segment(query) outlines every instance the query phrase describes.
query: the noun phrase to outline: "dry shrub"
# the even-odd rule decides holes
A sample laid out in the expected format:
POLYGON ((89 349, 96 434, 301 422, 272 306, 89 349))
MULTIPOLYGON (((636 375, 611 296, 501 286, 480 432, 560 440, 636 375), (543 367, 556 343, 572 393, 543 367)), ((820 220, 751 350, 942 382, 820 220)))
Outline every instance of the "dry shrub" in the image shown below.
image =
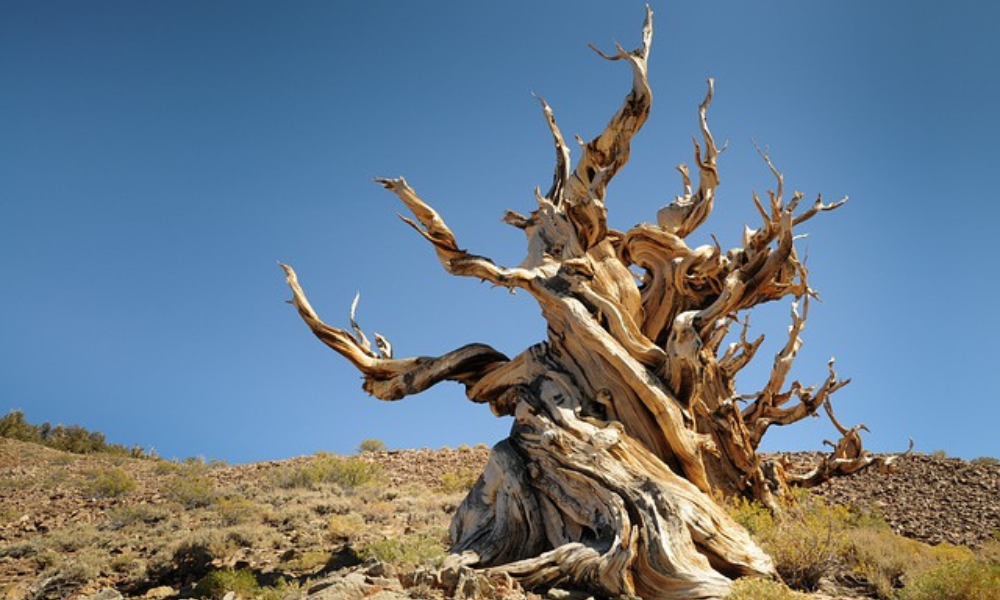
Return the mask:
POLYGON ((86 548, 95 548, 104 546, 110 538, 109 534, 99 531, 94 525, 83 523, 78 524, 72 524, 64 528, 53 531, 43 538, 44 546, 62 553, 73 553, 86 548))
POLYGON ((333 515, 328 522, 327 530, 332 540, 336 542, 348 542, 358 538, 365 532, 366 528, 365 520, 358 513, 347 513, 349 514, 333 515))
POLYGON ((367 523, 389 524, 398 513, 398 508, 394 503, 387 501, 375 501, 363 505, 360 509, 361 515, 367 523))
POLYGON ((326 499, 312 506, 312 509, 318 516, 343 515, 349 513, 354 510, 355 504, 352 498, 338 496, 328 499, 326 499))
POLYGON ((35 538, 26 540, 12 542, 6 545, 0 546, 0 558, 10 558, 14 559, 27 558, 38 555, 43 549, 40 539, 35 538))
POLYGON ((257 504, 243 497, 238 496, 219 498, 214 505, 214 509, 218 515, 221 523, 226 526, 237 525, 258 518, 261 513, 260 509, 257 504))
POLYGON ((275 531, 262 525, 240 525, 221 530, 223 543, 214 550, 221 555, 233 554, 237 548, 264 548, 273 546, 279 536, 275 531))
POLYGON ((981 558, 989 562, 996 564, 1000 564, 1000 532, 994 532, 994 538, 988 541, 979 549, 978 553, 981 558))
POLYGON ((735 581, 725 600, 804 600, 808 597, 803 594, 793 591, 779 582, 757 578, 742 578, 735 581))
POLYGON ((871 593, 883 599, 893 598, 899 589, 922 574, 944 563, 973 559, 973 552, 967 548, 944 544, 932 546, 893 534, 887 526, 869 526, 851 531, 845 556, 845 566, 853 576, 867 583, 871 593))
POLYGON ((100 558, 94 554, 80 553, 63 560, 42 572, 30 590, 31 598, 45 599, 50 598, 68 598, 77 590, 86 584, 96 579, 100 574, 101 569, 100 558))
POLYGON ((214 600, 221 600, 229 592, 235 592, 237 597, 246 598, 252 598, 260 594, 260 587, 253 573, 246 570, 220 570, 209 573, 200 580, 194 590, 195 597, 214 600))
POLYGON ((161 572, 157 580, 171 579, 185 581, 197 581, 209 573, 219 564, 232 564, 231 560, 238 555, 241 548, 263 547, 273 542, 275 533, 264 527, 252 527, 243 526, 224 529, 202 529, 190 535, 174 545, 169 558, 157 567, 161 572))
POLYGON ((218 536, 213 532, 200 532, 185 540, 176 546, 169 560, 159 567, 166 571, 172 571, 181 580, 199 579, 208 573, 212 567, 212 563, 218 556, 218 536))
POLYGON ((159 476, 163 476, 177 474, 183 471, 185 467, 176 462, 167 460, 160 460, 155 463, 152 470, 155 475, 159 476))
POLYGON ((120 529, 135 524, 153 524, 167 519, 172 515, 169 511, 163 507, 146 504, 136 504, 138 505, 113 507, 107 511, 108 524, 108 528, 112 530, 120 529))
POLYGON ((273 477, 274 485, 283 488, 300 488, 315 489, 322 484, 336 484, 346 491, 352 491, 367 485, 379 485, 384 479, 383 470, 381 466, 366 461, 357 457, 343 457, 321 452, 301 464, 278 470, 273 477))
POLYGON ((1000 600, 1000 564, 980 559, 967 559, 963 560, 945 562, 921 573, 908 582, 897 596, 899 600, 1000 600))
POLYGON ((778 518, 759 504, 740 500, 731 505, 730 514, 747 529, 774 561, 776 569, 791 588, 814 591, 822 578, 829 577, 863 584, 866 594, 887 600, 1000 600, 1000 560, 992 560, 993 552, 1000 558, 1000 546, 986 545, 978 555, 968 548, 946 544, 932 546, 894 534, 885 522, 847 507, 826 505, 807 494, 798 496, 798 503, 778 518))

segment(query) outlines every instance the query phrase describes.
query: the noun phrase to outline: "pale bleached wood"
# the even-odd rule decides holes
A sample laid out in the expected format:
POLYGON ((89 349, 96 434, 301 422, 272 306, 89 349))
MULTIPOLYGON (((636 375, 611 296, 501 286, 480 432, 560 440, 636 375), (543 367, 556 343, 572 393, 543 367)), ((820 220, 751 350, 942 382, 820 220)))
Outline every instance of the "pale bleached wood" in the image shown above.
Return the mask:
POLYGON ((693 144, 699 179, 696 189, 686 166, 679 166, 684 192, 657 213, 657 224, 642 223, 622 233, 607 226, 607 185, 628 160, 632 141, 648 117, 653 99, 646 72, 652 40, 652 11, 647 9, 640 47, 601 57, 630 64, 634 81, 622 105, 598 137, 583 145, 575 167, 551 106, 539 98, 557 156, 552 184, 528 216, 509 210, 502 220, 526 233, 528 254, 519 266, 508 268, 463 249, 443 218, 402 179, 378 179, 413 215, 402 219, 430 242, 445 271, 531 294, 547 322, 546 338, 511 359, 483 344, 471 344, 439 357, 394 358, 387 338, 374 333, 374 347, 355 319, 357 297, 350 310, 351 332, 325 324, 311 306, 291 267, 283 265, 297 311, 316 336, 365 374, 364 389, 382 400, 398 400, 447 379, 464 383, 469 400, 488 404, 495 414, 514 416, 510 436, 495 446, 485 470, 455 514, 451 527, 452 553, 447 568, 476 569, 485 577, 516 578, 526 587, 576 586, 604 596, 637 595, 647 599, 720 598, 726 594, 732 577, 776 575, 770 560, 718 502, 739 495, 777 507, 792 485, 808 486, 873 465, 888 467, 892 460, 873 457, 861 448, 862 426, 847 428, 834 416, 830 397, 847 383, 832 368, 823 384, 806 386, 791 377, 814 291, 795 249, 795 226, 844 203, 823 204, 821 196, 809 209, 798 211, 801 193, 785 201, 785 180, 764 150, 759 153, 777 182, 766 203, 753 196, 762 224, 745 230, 740 246, 724 251, 717 243, 691 247, 685 238, 704 223, 715 206, 721 152, 708 125, 708 111, 716 90, 712 79, 698 110, 701 141, 693 144), (770 426, 791 424, 816 413, 822 405, 841 438, 817 465, 802 466, 760 457, 756 450, 770 426), (771 373, 758 392, 743 395, 735 389, 736 376, 754 360, 764 337, 749 338, 749 310, 758 304, 792 298, 788 339, 773 359, 771 373))

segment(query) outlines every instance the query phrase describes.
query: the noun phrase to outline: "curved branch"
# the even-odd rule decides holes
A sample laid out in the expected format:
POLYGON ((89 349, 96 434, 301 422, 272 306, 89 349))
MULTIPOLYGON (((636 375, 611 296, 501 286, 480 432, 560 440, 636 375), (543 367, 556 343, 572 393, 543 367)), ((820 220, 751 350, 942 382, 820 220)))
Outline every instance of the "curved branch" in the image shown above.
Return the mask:
MULTIPOLYGON (((286 280, 293 293, 292 303, 317 338, 353 364, 366 377, 362 389, 382 400, 396 400, 421 392, 444 380, 457 381, 470 389, 488 373, 510 361, 506 356, 485 344, 470 344, 438 357, 417 357, 401 359, 391 359, 391 350, 382 352, 385 359, 372 351, 365 338, 352 336, 345 330, 330 326, 323 322, 311 306, 291 266, 279 263, 286 274, 286 280)), ((388 342, 381 336, 376 337, 382 340, 379 347, 388 346, 388 342)), ((356 327, 353 317, 353 306, 351 324, 356 327)))
POLYGON ((769 380, 754 402, 743 411, 743 418, 745 422, 753 424, 766 413, 769 407, 780 406, 780 402, 776 401, 802 344, 801 333, 805 326, 808 315, 809 301, 808 295, 804 301, 801 316, 798 310, 798 302, 793 302, 791 306, 791 313, 792 323, 789 327, 788 340, 782 349, 775 355, 769 380))
POLYGON ((554 173, 552 186, 545 196, 558 206, 562 201, 565 186, 571 175, 570 150, 555 120, 554 114, 551 108, 543 98, 537 97, 543 108, 543 112, 552 135, 556 153, 556 165, 554 173))
MULTIPOLYGON (((836 391, 850 383, 851 379, 839 379, 834 367, 834 359, 828 362, 829 375, 817 391, 814 385, 804 389, 797 381, 793 383, 790 390, 771 403, 766 402, 752 407, 755 411, 753 418, 746 418, 747 425, 750 429, 753 448, 757 447, 769 427, 773 425, 786 425, 794 423, 814 414, 825 403, 829 413, 829 397, 836 391), (799 402, 790 408, 782 408, 783 404, 794 395, 799 398, 799 402)), ((857 436, 857 430, 865 426, 861 426, 847 432, 846 436, 852 433, 857 436)), ((858 453, 861 447, 860 437, 856 437, 858 453)))
POLYGON ((862 449, 859 429, 866 428, 862 425, 851 428, 835 447, 834 451, 815 464, 805 467, 789 469, 786 474, 787 481, 790 485, 807 488, 818 486, 835 477, 849 475, 873 466, 884 472, 890 472, 898 459, 911 453, 913 448, 913 440, 910 439, 907 451, 900 455, 887 455, 876 456, 862 449), (852 448, 849 454, 844 452, 844 448, 852 448))
POLYGON ((394 179, 376 178, 376 181, 395 194, 410 209, 417 221, 401 216, 402 220, 412 227, 434 246, 440 262, 447 272, 454 275, 475 277, 503 287, 528 289, 537 275, 536 271, 520 268, 506 268, 498 266, 489 258, 471 254, 459 247, 455 236, 437 212, 421 200, 407 183, 403 177, 394 179))
POLYGON ((694 142, 694 157, 700 171, 698 192, 693 195, 688 169, 684 164, 676 167, 681 173, 684 185, 684 195, 676 198, 671 204, 664 207, 657 212, 657 223, 666 231, 683 238, 690 234, 708 218, 712 211, 715 188, 720 184, 716 161, 720 152, 708 127, 707 112, 714 95, 714 79, 710 78, 706 81, 708 88, 705 98, 699 106, 699 123, 705 148, 703 153, 697 141, 694 142))
POLYGON ((652 41, 652 10, 647 6, 642 32, 642 44, 630 53, 618 46, 616 55, 607 55, 590 45, 602 57, 610 61, 626 60, 631 64, 633 71, 633 86, 619 111, 615 114, 602 133, 583 147, 583 155, 569 181, 566 192, 565 199, 572 204, 580 203, 592 199, 603 201, 607 184, 628 160, 631 140, 644 124, 649 114, 652 100, 652 93, 647 78, 647 61, 652 41))

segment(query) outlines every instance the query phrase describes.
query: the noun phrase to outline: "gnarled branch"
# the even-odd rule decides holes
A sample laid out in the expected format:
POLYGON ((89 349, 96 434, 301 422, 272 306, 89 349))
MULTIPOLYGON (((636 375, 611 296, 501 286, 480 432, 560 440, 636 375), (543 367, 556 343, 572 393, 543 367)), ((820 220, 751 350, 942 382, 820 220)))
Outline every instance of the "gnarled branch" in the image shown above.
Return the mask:
MULTIPOLYGON (((383 350, 384 354, 380 355, 373 351, 354 319, 356 299, 351 308, 351 322, 358 335, 353 336, 345 330, 327 325, 312 308, 297 278, 295 271, 288 265, 280 264, 286 274, 286 280, 293 293, 292 301, 302 318, 317 337, 325 344, 348 360, 365 375, 363 389, 381 400, 395 400, 424 391, 440 381, 449 380, 462 383, 471 389, 483 376, 509 361, 505 355, 484 344, 471 344, 438 357, 417 357, 402 359, 391 358, 391 351, 383 350)), ((389 348, 388 342, 381 336, 380 348, 389 348)))

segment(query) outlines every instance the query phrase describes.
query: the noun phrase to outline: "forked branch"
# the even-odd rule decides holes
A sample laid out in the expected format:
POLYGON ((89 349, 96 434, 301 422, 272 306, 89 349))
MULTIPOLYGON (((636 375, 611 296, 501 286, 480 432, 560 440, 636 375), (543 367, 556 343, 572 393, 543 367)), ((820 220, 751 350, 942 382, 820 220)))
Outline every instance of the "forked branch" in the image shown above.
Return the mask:
POLYGON ((711 213, 716 189, 719 183, 719 176, 717 168, 717 158, 720 152, 717 147, 708 125, 707 112, 714 95, 714 80, 710 78, 706 81, 708 87, 705 98, 699 107, 699 124, 704 145, 704 154, 697 141, 694 141, 694 158, 700 172, 698 192, 693 193, 688 168, 682 164, 677 167, 682 176, 684 194, 657 212, 657 222, 663 230, 682 238, 687 236, 705 221, 711 213))

